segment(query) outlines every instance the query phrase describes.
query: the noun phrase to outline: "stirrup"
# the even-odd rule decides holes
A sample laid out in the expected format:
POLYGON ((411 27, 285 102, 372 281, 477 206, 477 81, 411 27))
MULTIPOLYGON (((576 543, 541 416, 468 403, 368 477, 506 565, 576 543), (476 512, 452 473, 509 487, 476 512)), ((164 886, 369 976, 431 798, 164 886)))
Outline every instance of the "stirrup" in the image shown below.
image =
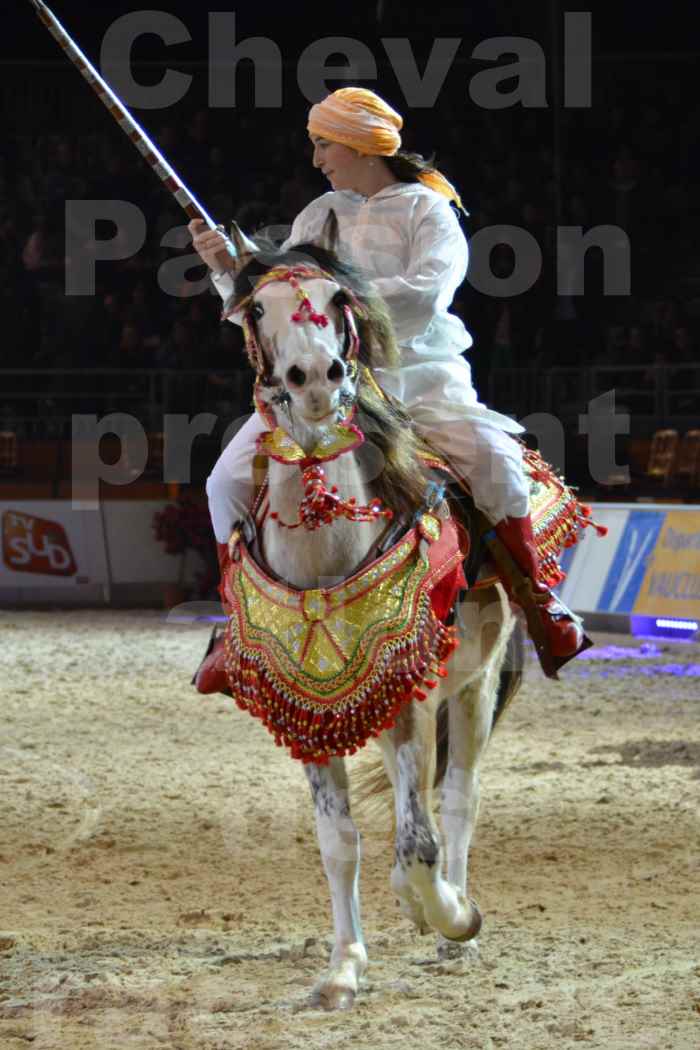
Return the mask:
POLYGON ((224 666, 224 633, 215 625, 211 634, 206 652, 190 683, 202 694, 221 693, 230 697, 231 693, 224 666))
POLYGON ((519 603, 525 615, 529 633, 534 645, 542 670, 547 677, 558 680, 558 670, 585 650, 591 648, 594 644, 584 631, 582 618, 574 613, 552 592, 538 592, 530 587, 530 593, 521 605, 520 600, 525 590, 523 588, 518 595, 519 603), (553 599, 563 611, 552 617, 552 623, 559 619, 572 622, 582 633, 581 642, 576 650, 565 655, 558 655, 553 652, 552 646, 542 614, 550 615, 542 608, 553 599))

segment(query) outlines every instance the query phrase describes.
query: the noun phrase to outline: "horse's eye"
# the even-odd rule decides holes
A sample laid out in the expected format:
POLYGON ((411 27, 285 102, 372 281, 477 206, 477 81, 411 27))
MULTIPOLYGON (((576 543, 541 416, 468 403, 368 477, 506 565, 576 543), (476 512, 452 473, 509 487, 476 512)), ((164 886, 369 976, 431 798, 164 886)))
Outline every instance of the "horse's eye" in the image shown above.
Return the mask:
POLYGON ((258 302, 254 302, 251 307, 249 312, 251 317, 255 320, 259 320, 264 314, 264 308, 262 304, 258 302))
POLYGON ((333 295, 332 300, 333 305, 340 309, 344 307, 348 301, 347 295, 345 291, 341 288, 333 295))

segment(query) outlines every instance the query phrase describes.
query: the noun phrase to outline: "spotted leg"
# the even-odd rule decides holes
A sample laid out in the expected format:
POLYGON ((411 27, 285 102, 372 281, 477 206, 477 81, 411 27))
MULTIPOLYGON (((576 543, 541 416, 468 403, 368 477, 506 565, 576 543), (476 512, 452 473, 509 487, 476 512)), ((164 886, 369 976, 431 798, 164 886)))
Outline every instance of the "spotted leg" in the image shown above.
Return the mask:
POLYGON ((390 778, 394 784, 396 817, 396 839, 395 862, 391 877, 391 886, 399 897, 404 911, 410 914, 421 928, 425 922, 451 940, 465 940, 475 936, 480 922, 479 913, 454 884, 443 877, 440 837, 432 815, 432 785, 435 757, 435 735, 434 718, 416 710, 416 704, 404 708, 393 729, 382 734, 380 740, 390 778))
POLYGON ((330 887, 335 939, 329 968, 315 987, 312 996, 313 1003, 329 1010, 352 1008, 360 979, 367 966, 367 956, 361 927, 358 886, 360 863, 360 835, 351 817, 348 795, 348 782, 344 762, 341 758, 332 758, 327 766, 308 764, 305 768, 314 800, 317 832, 323 864, 330 887))

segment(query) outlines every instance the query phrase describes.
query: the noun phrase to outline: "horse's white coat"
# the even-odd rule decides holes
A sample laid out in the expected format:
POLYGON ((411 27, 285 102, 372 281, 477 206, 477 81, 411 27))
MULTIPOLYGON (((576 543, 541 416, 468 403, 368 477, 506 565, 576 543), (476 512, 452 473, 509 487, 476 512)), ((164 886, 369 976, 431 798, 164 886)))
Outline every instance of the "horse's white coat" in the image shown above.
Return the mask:
MULTIPOLYGON (((378 738, 386 770, 394 789, 396 820, 395 859, 390 881, 403 911, 423 930, 430 926, 451 941, 470 940, 479 931, 480 915, 467 896, 467 858, 478 809, 478 769, 491 727, 498 677, 514 619, 500 587, 469 597, 463 608, 462 644, 451 662, 450 673, 422 704, 413 702, 405 706, 393 727, 378 738), (449 699, 449 760, 443 786, 441 813, 445 851, 431 810, 435 759, 435 715, 442 699, 449 699)), ((327 312, 334 322, 323 328, 289 321, 295 306, 293 291, 284 284, 268 285, 255 296, 266 312, 259 322, 261 341, 281 385, 271 391, 286 389, 290 398, 287 408, 276 408, 276 421, 308 451, 315 447, 329 422, 339 407, 341 390, 351 390, 349 380, 330 381, 327 371, 341 353, 339 314, 330 301, 337 288, 319 280, 304 283, 317 312, 327 312), (294 365, 306 375, 301 385, 286 381, 294 365)), ((313 794, 320 849, 331 892, 335 940, 329 968, 315 989, 315 1000, 329 1009, 350 1007, 367 964, 359 911, 360 837, 350 814, 347 777, 343 758, 333 758, 327 766, 305 766, 313 794)), ((263 532, 263 551, 272 570, 298 588, 329 586, 353 573, 382 529, 383 523, 355 523, 342 519, 314 531, 284 529, 268 517, 263 532)), ((283 521, 295 522, 303 493, 299 469, 270 461, 269 482, 270 509, 283 521)), ((359 503, 367 503, 374 496, 356 454, 348 453, 325 464, 327 485, 337 485, 344 499, 354 495, 359 503)))

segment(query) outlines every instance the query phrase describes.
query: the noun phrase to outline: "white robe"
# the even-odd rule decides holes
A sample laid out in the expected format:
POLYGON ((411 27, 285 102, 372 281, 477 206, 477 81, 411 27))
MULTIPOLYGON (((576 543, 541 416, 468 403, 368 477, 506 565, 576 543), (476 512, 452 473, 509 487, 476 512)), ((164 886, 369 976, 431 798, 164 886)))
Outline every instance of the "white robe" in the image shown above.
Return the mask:
MULTIPOLYGON (((521 447, 507 435, 523 432, 519 424, 479 403, 472 383, 470 366, 462 355, 473 343, 460 319, 448 311, 456 291, 465 278, 468 262, 468 245, 449 200, 420 183, 395 183, 367 199, 350 191, 330 191, 311 202, 296 218, 283 248, 318 239, 330 209, 336 212, 339 231, 339 253, 359 266, 389 307, 401 353, 401 364, 398 370, 376 369, 379 385, 402 401, 419 429, 470 481, 476 504, 494 521, 528 513, 528 490, 521 470, 521 447)), ((250 464, 256 436, 266 427, 256 415, 238 433, 224 451, 206 483, 216 538, 224 543, 250 495, 250 464)), ((234 289, 230 275, 211 275, 222 298, 227 299, 234 289)))

